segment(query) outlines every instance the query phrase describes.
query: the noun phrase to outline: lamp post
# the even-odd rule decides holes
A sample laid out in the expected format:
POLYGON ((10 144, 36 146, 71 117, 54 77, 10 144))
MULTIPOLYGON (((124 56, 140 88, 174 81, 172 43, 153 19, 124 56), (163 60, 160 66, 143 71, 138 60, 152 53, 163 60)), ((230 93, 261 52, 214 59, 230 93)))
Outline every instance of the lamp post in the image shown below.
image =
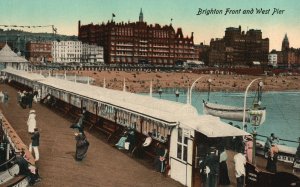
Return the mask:
POLYGON ((176 102, 178 102, 179 94, 178 88, 175 92, 176 100, 176 102))
MULTIPOLYGON (((256 131, 260 124, 260 123, 262 116, 262 112, 260 111, 259 110, 260 101, 258 99, 257 103, 255 103, 253 108, 250 112, 250 121, 253 127, 253 146, 252 159, 252 163, 255 167, 256 163, 256 158, 255 160, 256 152, 256 141, 257 131, 256 131)), ((260 91, 263 85, 263 82, 259 82, 258 86, 260 91)))
MULTIPOLYGON (((256 165, 256 159, 255 161, 256 151, 256 140, 257 132, 256 130, 257 128, 260 124, 261 117, 262 117, 260 112, 258 110, 258 104, 255 104, 253 109, 251 110, 249 114, 250 114, 250 121, 253 127, 254 127, 253 134, 253 145, 252 160, 252 164, 255 165, 256 165)), ((244 101, 243 116, 243 131, 245 126, 246 110, 246 105, 247 93, 250 87, 254 82, 263 79, 261 78, 257 78, 253 80, 252 80, 248 86, 247 86, 244 97, 244 101)), ((259 85, 259 87, 261 87, 263 86, 263 82, 260 82, 259 85)))
POLYGON ((160 87, 158 91, 158 92, 161 99, 162 90, 160 87))
POLYGON ((192 90, 195 86, 195 85, 197 82, 198 81, 202 78, 207 76, 208 75, 203 75, 205 76, 202 76, 195 80, 192 84, 190 88, 189 95, 190 103, 189 104, 193 103, 192 102, 192 90))
POLYGON ((248 86, 247 86, 244 96, 244 101, 243 116, 243 121, 242 125, 243 125, 242 129, 244 130, 245 123, 246 111, 246 105, 247 93, 250 87, 255 81, 263 79, 261 78, 257 78, 253 80, 252 80, 248 86))

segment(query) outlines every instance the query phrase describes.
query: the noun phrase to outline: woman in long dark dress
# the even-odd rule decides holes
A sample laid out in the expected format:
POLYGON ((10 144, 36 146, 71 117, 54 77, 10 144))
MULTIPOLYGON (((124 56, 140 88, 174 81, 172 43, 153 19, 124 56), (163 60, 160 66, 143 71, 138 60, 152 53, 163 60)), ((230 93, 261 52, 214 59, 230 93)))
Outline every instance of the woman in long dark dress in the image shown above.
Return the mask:
POLYGON ((228 185, 230 184, 230 180, 229 180, 227 164, 226 162, 228 157, 226 151, 224 147, 220 155, 220 158, 219 163, 220 161, 219 168, 219 185, 228 185))
POLYGON ((76 147, 76 149, 75 160, 80 161, 84 158, 86 157, 86 155, 89 145, 89 143, 86 138, 84 134, 80 133, 75 133, 76 147))
POLYGON ((278 151, 279 151, 277 146, 274 144, 272 144, 272 146, 269 152, 269 154, 267 162, 266 170, 270 172, 275 173, 277 172, 277 161, 278 151))

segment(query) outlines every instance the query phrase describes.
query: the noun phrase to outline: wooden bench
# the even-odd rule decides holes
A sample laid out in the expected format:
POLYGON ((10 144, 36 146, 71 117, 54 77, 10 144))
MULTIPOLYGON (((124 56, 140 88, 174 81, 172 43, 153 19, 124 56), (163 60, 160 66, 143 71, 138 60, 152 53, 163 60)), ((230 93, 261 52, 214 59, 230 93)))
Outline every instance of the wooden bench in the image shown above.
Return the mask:
MULTIPOLYGON (((156 156, 157 145, 158 143, 160 144, 164 144, 152 138, 152 142, 151 143, 147 148, 143 149, 144 151, 145 156, 146 156, 153 161, 154 160, 156 156)), ((143 143, 147 136, 143 135, 145 134, 137 133, 137 143, 134 149, 132 150, 131 154, 133 157, 136 153, 134 152, 138 150, 137 149, 141 148, 143 143)))
POLYGON ((56 100, 56 102, 53 107, 54 111, 59 114, 63 116, 68 113, 69 109, 68 105, 64 102, 60 100, 56 100))
POLYGON ((88 123, 90 126, 89 130, 90 130, 94 127, 101 132, 107 136, 107 140, 111 140, 110 139, 112 136, 118 129, 117 125, 112 122, 109 121, 100 117, 99 116, 97 122, 95 119, 92 121, 88 122, 88 123))
POLYGON ((16 176, 12 179, 2 184, 2 186, 12 187, 17 186, 28 186, 29 182, 28 183, 28 178, 24 175, 18 175, 16 176))
POLYGON ((79 118, 81 113, 81 109, 77 108, 79 107, 71 106, 71 108, 69 108, 67 115, 67 116, 72 120, 70 121, 77 122, 79 118))

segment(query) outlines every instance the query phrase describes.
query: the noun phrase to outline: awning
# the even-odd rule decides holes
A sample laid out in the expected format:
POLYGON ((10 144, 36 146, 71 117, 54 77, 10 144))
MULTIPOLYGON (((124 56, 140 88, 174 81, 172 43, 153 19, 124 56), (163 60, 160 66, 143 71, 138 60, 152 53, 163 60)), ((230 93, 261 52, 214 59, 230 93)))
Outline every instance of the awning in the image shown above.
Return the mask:
POLYGON ((237 136, 241 136, 250 135, 250 134, 242 130, 232 126, 226 123, 221 121, 219 117, 215 117, 210 115, 202 115, 197 117, 198 119, 193 118, 193 119, 186 120, 182 120, 179 124, 190 128, 191 128, 203 134, 208 137, 224 137, 237 136))

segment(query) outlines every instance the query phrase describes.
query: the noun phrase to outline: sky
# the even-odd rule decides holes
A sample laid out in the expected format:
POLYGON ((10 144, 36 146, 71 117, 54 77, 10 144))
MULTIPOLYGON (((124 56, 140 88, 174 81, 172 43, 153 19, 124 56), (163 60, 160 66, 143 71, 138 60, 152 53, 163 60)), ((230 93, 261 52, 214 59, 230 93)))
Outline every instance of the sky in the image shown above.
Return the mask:
MULTIPOLYGON (((134 22, 138 20, 140 9, 142 8, 144 15, 144 20, 149 24, 153 24, 158 23, 162 25, 169 25, 173 19, 172 24, 176 31, 179 26, 183 29, 183 34, 190 36, 194 31, 194 43, 198 44, 201 42, 208 44, 212 38, 223 38, 226 27, 237 27, 240 25, 243 31, 250 29, 258 29, 262 31, 263 38, 270 38, 270 50, 274 49, 280 50, 282 41, 286 33, 287 33, 291 47, 300 48, 300 15, 299 17, 300 4, 300 0, 25 0, 0 0, 0 25, 55 25, 59 34, 77 35, 78 31, 78 20, 81 20, 82 25, 91 23, 98 24, 112 19, 112 13, 116 14, 114 18, 115 22, 134 22), (223 12, 220 14, 204 14, 198 15, 199 9, 206 10, 216 9, 223 12), (262 9, 266 10, 265 14, 259 14, 256 9, 262 9), (274 9, 278 9, 283 11, 273 14, 274 9), (249 10, 249 14, 243 14, 243 10, 249 10), (230 13, 225 15, 227 8, 230 13)), ((53 32, 51 27, 22 29, 33 32, 53 32)), ((2 29, 8 29, 1 26, 2 29)))

